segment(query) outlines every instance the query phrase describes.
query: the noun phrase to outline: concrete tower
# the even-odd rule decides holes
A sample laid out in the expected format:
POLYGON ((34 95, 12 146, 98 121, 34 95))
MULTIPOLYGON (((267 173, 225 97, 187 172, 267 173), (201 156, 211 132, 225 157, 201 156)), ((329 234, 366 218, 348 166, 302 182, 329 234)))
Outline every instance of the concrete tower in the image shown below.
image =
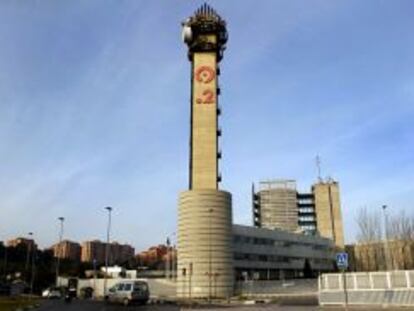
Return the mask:
POLYGON ((321 236, 332 239, 337 247, 344 249, 344 238, 342 220, 339 190, 339 183, 332 180, 329 180, 325 182, 321 181, 312 186, 312 190, 315 200, 315 207, 317 219, 317 227, 321 236))
POLYGON ((178 261, 177 296, 188 298, 199 298, 230 297, 233 292, 233 263, 231 193, 219 190, 220 175, 218 171, 218 161, 220 157, 218 150, 218 138, 220 134, 218 127, 218 118, 220 111, 218 105, 218 97, 219 93, 218 78, 220 73, 218 64, 222 59, 227 37, 226 22, 211 8, 205 4, 183 23, 183 40, 188 46, 188 57, 191 63, 191 120, 189 178, 189 190, 181 193, 179 200, 178 235, 178 261))

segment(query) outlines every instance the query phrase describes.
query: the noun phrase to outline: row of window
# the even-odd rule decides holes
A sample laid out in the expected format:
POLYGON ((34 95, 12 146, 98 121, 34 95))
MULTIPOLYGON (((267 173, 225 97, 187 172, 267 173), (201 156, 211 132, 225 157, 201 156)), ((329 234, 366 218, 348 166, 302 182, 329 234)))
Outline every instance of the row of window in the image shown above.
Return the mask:
POLYGON ((237 260, 262 261, 260 262, 270 262, 289 263, 291 260, 291 258, 283 256, 267 255, 252 254, 238 253, 234 253, 234 259, 237 260))
POLYGON ((316 221, 315 217, 313 216, 299 216, 299 221, 303 221, 304 222, 309 221, 313 222, 316 221))
MULTIPOLYGON (((307 243, 290 241, 276 240, 268 238, 261 238, 245 236, 235 235, 233 241, 234 239, 234 243, 239 244, 249 244, 260 245, 277 246, 281 247, 300 246, 308 246, 306 247, 312 246, 313 248, 313 244, 307 243)), ((313 227, 315 229, 316 229, 314 225, 313 227)))

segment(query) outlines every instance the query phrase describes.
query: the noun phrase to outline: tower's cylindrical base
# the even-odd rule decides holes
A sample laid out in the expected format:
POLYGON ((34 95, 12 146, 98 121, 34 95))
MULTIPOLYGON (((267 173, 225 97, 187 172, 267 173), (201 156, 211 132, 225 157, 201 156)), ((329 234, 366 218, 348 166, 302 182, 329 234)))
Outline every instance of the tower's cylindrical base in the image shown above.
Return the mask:
POLYGON ((180 193, 178 227, 177 296, 184 298, 226 298, 232 296, 234 276, 233 267, 232 228, 231 194, 225 191, 211 190, 193 190, 180 193))

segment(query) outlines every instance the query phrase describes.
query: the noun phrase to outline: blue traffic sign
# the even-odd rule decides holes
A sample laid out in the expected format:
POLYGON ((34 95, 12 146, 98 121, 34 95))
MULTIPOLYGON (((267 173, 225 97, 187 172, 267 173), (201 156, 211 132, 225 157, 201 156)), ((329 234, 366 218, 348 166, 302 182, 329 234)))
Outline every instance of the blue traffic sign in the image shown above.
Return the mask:
POLYGON ((336 256, 336 261, 338 268, 343 269, 347 269, 348 267, 348 254, 344 252, 340 253, 337 253, 336 256))

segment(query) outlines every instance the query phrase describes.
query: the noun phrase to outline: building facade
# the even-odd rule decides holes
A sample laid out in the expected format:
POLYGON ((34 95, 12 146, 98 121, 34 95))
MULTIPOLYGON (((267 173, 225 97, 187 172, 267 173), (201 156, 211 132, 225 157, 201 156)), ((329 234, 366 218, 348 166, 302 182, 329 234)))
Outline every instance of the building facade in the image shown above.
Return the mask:
POLYGON ((52 245, 51 248, 53 252, 54 257, 62 259, 66 259, 76 261, 80 261, 81 257, 81 247, 79 243, 73 242, 68 240, 64 240, 59 243, 52 245))
POLYGON ((256 193, 253 186, 253 220, 255 227, 259 227, 271 229, 280 229, 292 232, 302 231, 308 234, 318 234, 323 237, 333 240, 336 246, 343 249, 344 247, 344 240, 341 211, 339 192, 339 186, 337 182, 330 179, 326 181, 320 181, 314 184, 310 193, 299 193, 296 189, 296 183, 292 180, 276 180, 259 183, 259 188, 256 193))
POLYGON ((249 226, 233 225, 234 257, 234 266, 236 278, 241 279, 275 280, 279 279, 303 277, 313 277, 322 272, 334 271, 335 249, 333 242, 329 239, 322 237, 289 232, 284 230, 276 229, 257 228, 249 226))
MULTIPOLYGON (((98 240, 88 241, 82 243, 81 250, 81 262, 89 262, 91 263, 95 261, 97 264, 101 264, 105 263, 105 256, 107 243, 102 242, 98 240)), ((115 242, 109 244, 108 264, 112 265, 115 264, 121 264, 126 262, 134 257, 134 249, 132 246, 125 244, 126 245, 115 242)))
POLYGON ((340 201, 339 186, 338 182, 331 180, 324 182, 318 182, 312 186, 312 191, 314 195, 317 230, 321 236, 329 238, 334 241, 336 246, 343 249, 344 247, 344 237, 340 201))
POLYGON ((294 232, 298 230, 298 216, 297 199, 296 182, 292 180, 274 180, 270 181, 264 181, 259 183, 259 190, 256 195, 253 188, 254 208, 254 222, 256 226, 269 229, 279 228, 280 229, 294 232))

